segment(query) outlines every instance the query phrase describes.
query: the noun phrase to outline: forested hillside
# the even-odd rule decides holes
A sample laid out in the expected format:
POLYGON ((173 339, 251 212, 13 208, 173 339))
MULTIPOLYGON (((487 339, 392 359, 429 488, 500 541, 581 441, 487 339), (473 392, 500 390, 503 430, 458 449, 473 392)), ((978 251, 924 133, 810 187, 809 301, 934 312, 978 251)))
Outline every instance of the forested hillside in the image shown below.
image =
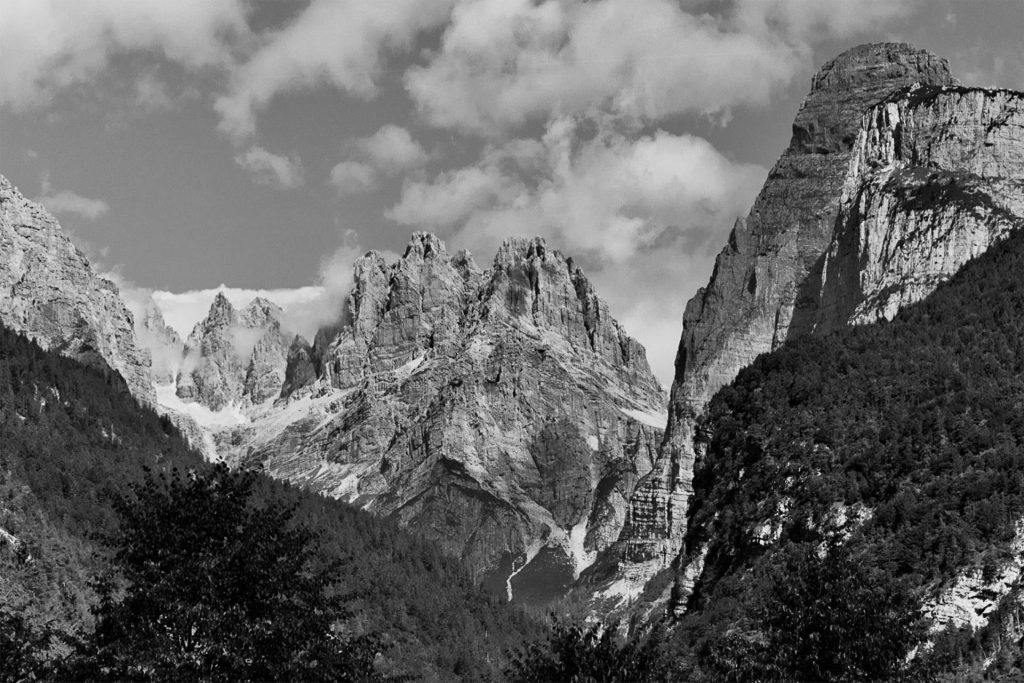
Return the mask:
POLYGON ((676 637, 684 655, 714 678, 886 677, 969 670, 985 657, 994 656, 990 674, 1014 670, 1019 649, 1017 586, 1020 559, 1011 548, 1024 515, 1024 236, 1017 233, 970 264, 921 303, 906 308, 891 322, 851 328, 825 336, 805 336, 759 358, 713 398, 700 425, 697 466, 686 542, 691 574, 698 577, 691 592, 684 581, 676 588, 677 611, 687 611, 676 637), (998 591, 972 596, 993 606, 972 617, 989 624, 973 634, 935 608, 938 595, 974 571, 983 587, 1003 579, 1002 593, 1011 595, 997 611, 998 591), (908 668, 906 653, 944 625, 947 631, 908 668), (875 662, 857 662, 857 652, 876 652, 875 662))
MULTIPOLYGON (((21 336, 0 327, 0 530, 0 611, 3 615, 0 644, 24 643, 40 632, 90 633, 95 623, 90 609, 97 604, 96 579, 107 578, 119 586, 124 582, 117 554, 124 509, 161 473, 194 471, 201 479, 211 468, 190 451, 171 424, 135 401, 117 374, 104 374, 42 349, 21 336)), ((497 675, 504 663, 504 651, 537 631, 532 620, 476 587, 459 563, 387 522, 333 500, 325 499, 259 476, 252 486, 250 506, 289 509, 291 524, 311 532, 311 547, 319 564, 332 567, 332 590, 346 596, 344 632, 351 634, 374 633, 381 647, 378 668, 387 673, 414 673, 428 680, 486 680, 497 675)), ((188 522, 202 526, 201 517, 188 522)))

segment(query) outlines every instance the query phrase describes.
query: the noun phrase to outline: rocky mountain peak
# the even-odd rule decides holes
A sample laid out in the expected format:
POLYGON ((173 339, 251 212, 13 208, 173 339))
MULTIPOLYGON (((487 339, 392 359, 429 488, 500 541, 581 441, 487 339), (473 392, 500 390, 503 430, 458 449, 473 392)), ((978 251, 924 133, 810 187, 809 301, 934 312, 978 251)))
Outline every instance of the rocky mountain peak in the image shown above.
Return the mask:
POLYGON ((500 269, 519 264, 534 258, 544 259, 547 253, 547 247, 545 239, 539 236, 531 237, 515 236, 504 239, 499 247, 494 260, 494 269, 500 269))
POLYGON ((141 346, 150 350, 152 358, 152 373, 153 381, 160 385, 172 384, 183 359, 184 343, 179 334, 167 324, 159 307, 151 296, 147 296, 133 311, 136 337, 141 346))
POLYGON ((263 297, 256 297, 241 310, 236 310, 224 294, 218 292, 205 318, 196 324, 188 339, 181 371, 178 375, 176 392, 179 398, 200 403, 216 411, 238 402, 260 403, 279 394, 284 380, 288 349, 291 339, 281 328, 282 308, 263 297))
POLYGON ((279 322, 283 314, 282 308, 264 297, 256 297, 243 309, 238 314, 238 320, 240 324, 249 327, 264 327, 269 325, 275 321, 279 322))
POLYGON ((494 572, 511 591, 517 581, 535 581, 553 594, 566 585, 622 529, 625 501, 639 477, 648 471, 665 421, 665 395, 649 369, 643 348, 621 330, 581 269, 539 238, 508 239, 499 249, 489 270, 481 271, 467 251, 450 254, 442 240, 426 232, 414 233, 401 258, 390 263, 378 253, 370 252, 355 262, 353 287, 341 322, 319 331, 312 347, 301 336, 289 340, 280 404, 253 411, 253 423, 219 434, 217 444, 226 459, 261 463, 270 472, 385 514, 438 540, 442 547, 467 559, 482 577, 494 572), (541 568, 533 579, 518 570, 543 552, 542 567, 554 562, 559 578, 553 583, 541 568))
POLYGON ((795 119, 789 152, 826 154, 849 151, 854 143, 863 112, 895 90, 916 83, 951 85, 957 83, 950 72, 947 60, 905 43, 877 43, 857 46, 846 51, 826 63, 812 79, 812 87, 795 119))
POLYGON ((206 317, 195 325, 189 339, 191 340, 200 338, 208 331, 230 325, 234 322, 235 316, 235 309, 223 292, 218 292, 215 297, 209 309, 206 317))
POLYGON ((1003 213, 1024 207, 1018 196, 1020 170, 1010 162, 1021 159, 1020 108, 1011 96, 959 88, 944 59, 908 45, 887 43, 858 46, 828 62, 818 74, 793 123, 793 141, 774 166, 748 215, 738 221, 717 259, 711 281, 687 303, 670 404, 670 420, 657 466, 632 497, 629 528, 623 533, 626 574, 647 578, 674 560, 682 542, 694 463, 697 421, 711 396, 758 356, 795 337, 895 313, 903 304, 920 298, 1006 231, 1003 213), (946 202, 941 196, 970 195, 969 201, 946 202), (977 199, 999 193, 1000 201, 977 199), (951 193, 950 173, 958 178, 951 193))
POLYGON ((419 231, 413 233, 404 253, 402 259, 408 259, 411 257, 421 259, 431 257, 447 259, 448 255, 444 242, 431 232, 419 231))
POLYGON ((53 216, 40 204, 27 200, 5 177, 0 176, 0 289, 0 318, 6 326, 29 335, 44 348, 51 349, 90 365, 119 372, 133 395, 145 403, 156 404, 150 371, 150 355, 136 341, 133 318, 114 283, 97 275, 85 255, 75 247, 53 216))

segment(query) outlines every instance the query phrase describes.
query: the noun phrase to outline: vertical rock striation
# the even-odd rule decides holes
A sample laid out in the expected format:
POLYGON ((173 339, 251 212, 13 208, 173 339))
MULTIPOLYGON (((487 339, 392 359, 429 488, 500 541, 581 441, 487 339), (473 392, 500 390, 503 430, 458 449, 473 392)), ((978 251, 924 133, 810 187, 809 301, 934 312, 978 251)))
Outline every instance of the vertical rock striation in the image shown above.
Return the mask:
POLYGON ((75 247, 54 218, 40 205, 26 199, 5 177, 0 176, 0 315, 2 324, 28 335, 43 347, 54 350, 87 364, 119 372, 137 399, 152 406, 156 402, 150 372, 150 354, 136 343, 133 317, 122 300, 115 284, 96 275, 86 257, 75 247))

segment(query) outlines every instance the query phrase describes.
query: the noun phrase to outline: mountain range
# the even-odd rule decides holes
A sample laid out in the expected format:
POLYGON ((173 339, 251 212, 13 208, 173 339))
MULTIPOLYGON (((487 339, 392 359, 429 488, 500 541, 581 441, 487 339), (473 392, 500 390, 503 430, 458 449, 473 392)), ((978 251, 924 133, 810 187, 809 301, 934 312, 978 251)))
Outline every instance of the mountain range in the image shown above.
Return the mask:
MULTIPOLYGON (((0 322, 51 350, 120 375, 132 397, 164 414, 208 460, 251 468, 394 521, 463 562, 474 580, 512 600, 544 606, 571 592, 591 613, 689 620, 708 642, 753 615, 735 606, 764 597, 739 585, 797 546, 834 539, 890 559, 879 571, 908 577, 936 632, 984 628, 1017 594, 1023 536, 1015 490, 992 489, 1005 503, 995 522, 962 532, 977 553, 949 551, 937 573, 921 569, 934 549, 892 560, 889 543, 916 548, 927 524, 886 522, 902 490, 929 491, 948 474, 916 467, 939 456, 908 443, 878 467, 887 479, 837 494, 856 466, 870 479, 862 433, 825 408, 840 406, 876 427, 887 419, 871 401, 922 413, 950 387, 919 387, 876 349, 857 352, 888 370, 872 377, 849 370, 856 344, 893 344, 906 359, 919 358, 923 377, 956 375, 959 353, 1004 353, 967 340, 932 348, 958 321, 934 325, 943 309, 960 311, 970 281, 989 314, 998 308, 993 286, 1015 291, 1009 262, 1024 215, 1024 93, 962 86, 944 59, 906 44, 885 43, 853 47, 821 67, 795 118, 791 142, 772 169, 748 216, 736 220, 707 285, 686 303, 673 386, 667 396, 652 374, 643 348, 615 320, 580 266, 540 238, 508 238, 485 268, 428 232, 415 232, 397 260, 372 251, 355 261, 352 290, 332 322, 310 339, 294 334, 277 304, 259 297, 238 310, 221 294, 184 341, 166 325, 154 301, 132 312, 47 213, 0 176, 0 287, 0 322), (904 393, 872 393, 857 382, 898 382, 904 393), (848 405, 833 376, 850 377, 848 405), (836 500, 822 504, 818 480, 836 500)), ((1009 341, 1013 311, 979 317, 975 327, 1009 341)), ((1014 462, 986 467, 1013 480, 1014 462)), ((945 443, 968 437, 944 425, 945 443)), ((964 478, 962 461, 938 458, 964 478)), ((958 499, 960 516, 981 497, 958 499)), ((952 498, 930 493, 937 510, 952 498)), ((947 403, 968 411, 959 393, 947 403)), ((995 425, 995 409, 976 418, 995 425)))

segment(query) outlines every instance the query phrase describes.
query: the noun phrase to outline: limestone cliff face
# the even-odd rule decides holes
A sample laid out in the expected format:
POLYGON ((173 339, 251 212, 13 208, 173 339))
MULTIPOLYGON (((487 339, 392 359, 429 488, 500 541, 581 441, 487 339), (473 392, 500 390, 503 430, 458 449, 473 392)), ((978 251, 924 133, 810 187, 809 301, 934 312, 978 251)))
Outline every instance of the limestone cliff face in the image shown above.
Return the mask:
POLYGON ((280 322, 281 310, 276 304, 258 297, 240 311, 236 310, 222 293, 218 293, 206 317, 195 326, 184 347, 181 371, 177 375, 176 393, 180 399, 198 403, 216 412, 237 402, 259 403, 279 395, 284 378, 290 338, 282 331, 280 322))
POLYGON ((813 325, 814 331, 826 331, 842 325, 892 319, 902 306, 922 299, 968 261, 1002 238, 1024 214, 1024 94, 971 88, 922 86, 898 93, 868 112, 858 139, 842 201, 842 210, 825 258, 813 325))
POLYGON ((757 356, 796 336, 894 316, 902 305, 919 300, 1004 234, 1021 211, 1024 147, 1020 94, 959 87, 951 78, 945 60, 903 44, 885 44, 856 47, 826 64, 815 78, 795 122, 792 142, 771 172, 748 217, 738 221, 717 261, 711 281, 686 306, 666 438, 653 472, 636 489, 620 544, 617 577, 623 579, 621 592, 628 593, 671 562, 679 552, 686 525, 686 503, 691 490, 696 420, 711 395, 757 356))
POLYGON ((113 369, 122 375, 133 395, 144 403, 156 404, 150 372, 150 354, 136 343, 133 318, 113 283, 96 275, 86 257, 75 247, 54 218, 39 204, 30 201, 0 175, 0 319, 6 326, 25 333, 42 346, 94 366, 113 369))
POLYGON ((726 246, 717 258, 711 282, 687 303, 672 392, 668 432, 654 471, 638 488, 631 501, 628 529, 623 533, 621 575, 633 589, 673 560, 680 547, 686 523, 686 502, 692 487, 694 423, 710 396, 756 356, 781 344, 788 337, 795 316, 799 322, 805 309, 815 310, 817 302, 807 285, 819 279, 824 253, 830 244, 863 112, 895 91, 918 82, 952 84, 946 61, 906 45, 887 44, 856 47, 826 64, 813 79, 811 90, 794 121, 792 142, 771 171, 748 216, 737 220, 726 246))
POLYGON ((223 431, 218 438, 219 452, 241 462, 260 463, 273 474, 388 515, 438 541, 443 548, 467 559, 481 577, 494 574, 518 591, 535 571, 538 585, 553 577, 566 584, 618 535, 625 518, 625 505, 638 479, 649 472, 662 431, 666 398, 650 371, 643 348, 616 324, 580 268, 539 239, 507 240, 485 272, 464 251, 451 256, 435 235, 416 233, 401 259, 391 264, 372 251, 355 264, 355 285, 339 327, 321 332, 312 346, 298 338, 290 346, 282 401, 254 418, 252 424, 223 431))
POLYGON ((132 311, 135 323, 135 332, 139 345, 149 350, 152 357, 151 373, 154 382, 159 385, 172 384, 179 370, 184 354, 184 344, 177 332, 167 324, 159 307, 150 295, 143 301, 136 303, 132 311))

